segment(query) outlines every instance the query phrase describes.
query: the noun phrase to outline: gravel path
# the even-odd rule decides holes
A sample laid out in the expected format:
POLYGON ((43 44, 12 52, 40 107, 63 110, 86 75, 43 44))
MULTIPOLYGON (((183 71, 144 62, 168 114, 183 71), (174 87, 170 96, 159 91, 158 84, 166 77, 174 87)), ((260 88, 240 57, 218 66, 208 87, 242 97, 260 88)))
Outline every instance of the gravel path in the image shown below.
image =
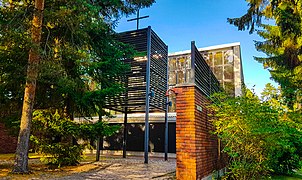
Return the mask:
POLYGON ((150 179, 159 180, 171 180, 175 178, 176 163, 175 159, 169 159, 169 161, 164 161, 160 159, 149 159, 149 164, 144 164, 143 158, 129 158, 125 159, 121 158, 102 160, 94 163, 100 165, 99 168, 89 172, 75 174, 68 176, 57 178, 54 180, 70 180, 68 179, 76 180, 80 180, 84 179, 91 180, 146 180, 150 179))

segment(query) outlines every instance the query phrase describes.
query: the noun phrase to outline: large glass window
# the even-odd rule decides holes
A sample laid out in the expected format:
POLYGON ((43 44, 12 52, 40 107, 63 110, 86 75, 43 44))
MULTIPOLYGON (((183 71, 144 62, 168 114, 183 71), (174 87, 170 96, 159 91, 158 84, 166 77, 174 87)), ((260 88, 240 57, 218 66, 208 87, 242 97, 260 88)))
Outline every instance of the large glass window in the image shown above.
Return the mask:
POLYGON ((224 52, 224 64, 233 64, 234 57, 233 52, 233 50, 228 50, 224 52))
POLYGON ((178 71, 177 74, 177 84, 181 84, 185 83, 185 75, 183 71, 178 71))
POLYGON ((226 91, 230 93, 229 94, 233 95, 235 90, 234 79, 234 62, 235 54, 233 48, 234 47, 226 47, 228 48, 219 49, 215 49, 207 51, 203 51, 201 52, 203 56, 207 63, 211 68, 216 77, 219 81, 222 87, 226 89, 226 91))
POLYGON ((202 54, 203 57, 208 65, 211 67, 213 66, 213 55, 210 51, 210 53, 206 52, 202 54))
POLYGON ((192 57, 188 56, 186 58, 186 69, 191 69, 191 58, 192 57))
POLYGON ((176 66, 176 58, 170 58, 169 61, 169 70, 171 71, 175 71, 177 69, 176 66))
POLYGON ((169 62, 169 84, 172 85, 179 84, 190 83, 192 74, 191 69, 191 56, 189 55, 182 55, 178 56, 170 57, 169 62))
POLYGON ((221 66, 215 66, 214 69, 214 73, 217 79, 219 80, 223 80, 223 67, 221 66))
POLYGON ((223 63, 222 58, 223 60, 222 56, 222 52, 220 51, 221 52, 216 52, 214 55, 214 64, 215 66, 220 65, 224 64, 223 63))
POLYGON ((170 71, 169 74, 169 84, 171 85, 175 85, 176 83, 176 75, 175 71, 170 71))
POLYGON ((234 71, 233 66, 229 65, 225 65, 224 68, 224 79, 234 79, 234 71))
POLYGON ((177 58, 178 62, 177 60, 178 64, 178 70, 186 69, 185 68, 185 61, 186 63, 185 57, 181 56, 182 57, 177 58))

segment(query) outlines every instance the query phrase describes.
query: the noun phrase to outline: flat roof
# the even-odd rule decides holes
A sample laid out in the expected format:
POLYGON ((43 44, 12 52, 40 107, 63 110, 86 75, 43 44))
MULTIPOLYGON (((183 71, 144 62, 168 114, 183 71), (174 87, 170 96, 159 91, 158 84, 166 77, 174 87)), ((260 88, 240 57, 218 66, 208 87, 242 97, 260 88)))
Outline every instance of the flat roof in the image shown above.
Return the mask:
MULTIPOLYGON (((233 43, 223 44, 219 45, 209 46, 208 47, 198 48, 198 51, 207 51, 216 49, 220 49, 234 46, 238 46, 239 45, 240 47, 240 42, 235 42, 233 43)), ((184 54, 190 54, 191 52, 191 50, 184 50, 186 51, 182 51, 171 53, 169 53, 168 56, 172 56, 184 54)))

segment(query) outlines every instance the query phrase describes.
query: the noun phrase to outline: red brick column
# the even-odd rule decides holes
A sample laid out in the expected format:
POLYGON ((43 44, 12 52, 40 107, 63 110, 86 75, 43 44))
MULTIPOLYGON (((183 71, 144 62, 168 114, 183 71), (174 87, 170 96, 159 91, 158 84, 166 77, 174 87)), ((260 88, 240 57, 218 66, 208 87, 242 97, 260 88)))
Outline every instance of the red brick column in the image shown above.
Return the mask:
POLYGON ((189 86, 177 87, 179 92, 176 97, 176 110, 177 114, 176 125, 176 152, 177 164, 176 175, 178 180, 192 180, 201 179, 210 175, 213 171, 218 170, 223 167, 218 167, 219 162, 218 159, 218 142, 216 137, 209 132, 214 129, 207 115, 209 110, 207 107, 210 102, 195 85, 189 86))
POLYGON ((176 121, 176 151, 177 165, 176 176, 178 180, 196 180, 196 158, 197 160, 196 151, 196 145, 195 140, 196 142, 195 127, 195 95, 194 91, 195 87, 193 86, 187 87, 182 87, 182 92, 176 95, 176 110, 177 114, 176 121))

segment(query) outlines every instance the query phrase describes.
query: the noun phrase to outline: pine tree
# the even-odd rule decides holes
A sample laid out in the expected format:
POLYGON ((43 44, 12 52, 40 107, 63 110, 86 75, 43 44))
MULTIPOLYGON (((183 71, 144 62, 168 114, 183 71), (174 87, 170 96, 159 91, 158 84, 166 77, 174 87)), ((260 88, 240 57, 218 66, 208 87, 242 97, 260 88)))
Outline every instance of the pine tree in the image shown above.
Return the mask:
POLYGON ((251 34, 255 31, 265 40, 262 42, 256 42, 255 45, 257 50, 265 53, 268 57, 257 57, 256 60, 264 65, 270 72, 273 80, 280 84, 283 91, 283 95, 287 97, 288 105, 293 109, 300 109, 302 89, 302 75, 301 77, 302 69, 302 31, 301 27, 302 17, 302 1, 284 0, 256 0, 258 1, 246 0, 249 4, 249 8, 246 14, 239 18, 228 19, 228 22, 238 27, 238 30, 242 30, 249 29, 251 34))
POLYGON ((42 24, 44 5, 44 0, 35 0, 35 8, 32 23, 32 27, 31 31, 32 35, 32 47, 29 52, 27 75, 23 104, 21 121, 19 134, 17 148, 16 152, 15 165, 13 171, 15 173, 29 173, 28 166, 28 159, 29 141, 30 131, 32 116, 34 102, 36 89, 36 82, 38 74, 38 67, 41 57, 39 53, 39 47, 41 38, 42 28, 42 24))
POLYGON ((131 48, 115 40, 114 28, 120 16, 130 14, 142 7, 149 7, 155 0, 119 0, 115 1, 81 0, 70 1, 62 0, 50 0, 45 2, 44 11, 33 5, 44 1, 2 0, 0 7, 0 99, 1 117, 11 117, 15 115, 14 121, 20 117, 20 111, 16 110, 15 105, 22 106, 22 93, 25 93, 22 118, 16 160, 16 165, 13 172, 20 173, 28 173, 27 157, 32 113, 33 109, 57 109, 66 117, 72 119, 74 114, 89 115, 100 111, 105 102, 106 96, 112 96, 124 89, 116 80, 127 68, 121 60, 133 55, 131 48), (36 28, 41 31, 41 38, 37 33, 36 28), (8 113, 2 113, 4 109, 9 109, 8 113), (26 70, 22 67, 27 65, 27 76, 26 70), (31 21, 35 25, 31 29, 31 21), (43 22, 41 16, 43 11, 43 22), (25 82, 26 88, 24 92, 25 82))

